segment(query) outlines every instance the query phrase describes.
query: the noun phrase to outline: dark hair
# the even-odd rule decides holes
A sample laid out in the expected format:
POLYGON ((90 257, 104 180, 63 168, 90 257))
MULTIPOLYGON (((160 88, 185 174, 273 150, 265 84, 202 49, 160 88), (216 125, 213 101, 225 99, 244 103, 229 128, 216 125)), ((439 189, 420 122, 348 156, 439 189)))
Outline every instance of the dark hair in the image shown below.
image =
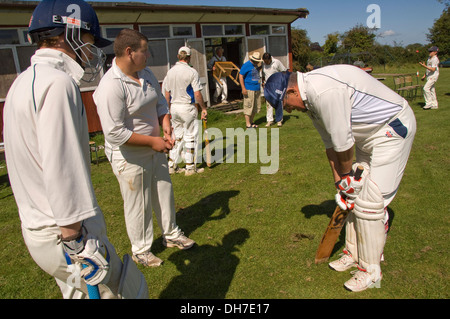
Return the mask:
POLYGON ((142 39, 148 42, 147 37, 138 31, 133 29, 122 29, 119 33, 115 39, 114 44, 114 53, 116 57, 120 57, 124 55, 127 47, 129 47, 134 51, 138 50, 141 46, 142 39))
POLYGON ((263 54, 262 58, 263 60, 270 59, 272 58, 270 57, 272 57, 270 53, 267 52, 263 54))

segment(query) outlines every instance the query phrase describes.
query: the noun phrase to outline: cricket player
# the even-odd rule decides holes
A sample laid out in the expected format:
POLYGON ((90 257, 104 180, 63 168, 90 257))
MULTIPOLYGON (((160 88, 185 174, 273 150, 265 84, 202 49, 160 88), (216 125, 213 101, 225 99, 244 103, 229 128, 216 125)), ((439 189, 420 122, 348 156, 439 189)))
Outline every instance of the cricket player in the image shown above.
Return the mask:
POLYGON ((433 46, 428 49, 429 53, 429 57, 426 63, 420 62, 418 63, 427 70, 422 78, 422 81, 426 79, 426 83, 423 89, 423 94, 426 105, 422 108, 425 110, 434 109, 438 109, 438 103, 435 89, 435 85, 439 77, 439 60, 437 55, 439 50, 437 46, 433 46))
POLYGON ((18 76, 11 87, 6 98, 4 118, 4 138, 9 177, 19 211, 25 243, 34 261, 46 272, 55 278, 64 298, 86 298, 88 294, 86 284, 99 286, 101 298, 148 298, 148 287, 142 274, 130 259, 124 257, 124 265, 107 237, 104 216, 97 202, 91 180, 90 168, 89 135, 86 115, 79 88, 80 81, 85 73, 83 68, 89 68, 95 75, 101 70, 105 56, 99 48, 111 42, 100 37, 100 27, 95 12, 89 4, 81 0, 44 0, 34 9, 29 28, 29 36, 39 48, 31 58, 31 66, 18 76), (81 265, 87 266, 84 270, 81 265))
POLYGON ((161 92, 160 86, 152 71, 146 66, 149 55, 147 38, 138 31, 131 29, 122 29, 114 41, 115 57, 110 68, 102 78, 93 96, 105 136, 105 151, 118 181, 124 203, 124 211, 127 233, 132 245, 133 261, 148 267, 158 267, 164 262, 151 252, 154 234, 153 227, 153 210, 163 236, 163 244, 167 247, 190 248, 196 243, 185 236, 176 223, 174 196, 172 184, 168 169, 166 154, 172 148, 171 129, 168 106, 161 92), (165 136, 160 137, 160 126, 165 136))
POLYGON ((201 91, 202 88, 199 77, 198 72, 189 64, 191 56, 191 48, 184 46, 178 49, 178 61, 168 72, 163 82, 164 95, 168 104, 170 104, 170 112, 175 138, 175 144, 169 155, 169 169, 172 173, 180 169, 177 164, 182 160, 180 158, 184 147, 186 149, 184 153, 185 164, 185 177, 204 172, 204 168, 197 168, 196 158, 197 138, 199 132, 197 104, 201 107, 201 120, 207 120, 207 109, 201 91))
POLYGON ((289 113, 295 110, 305 112, 311 119, 323 140, 337 190, 336 201, 341 208, 351 210, 346 223, 346 242, 344 253, 341 258, 328 264, 336 271, 345 271, 356 266, 357 270, 352 278, 343 285, 351 291, 362 291, 369 287, 377 286, 382 278, 380 263, 383 255, 388 221, 387 207, 396 194, 407 163, 416 130, 416 120, 412 110, 405 99, 359 68, 349 65, 336 65, 324 67, 307 73, 294 72, 277 73, 271 76, 265 86, 265 96, 273 107, 283 107, 289 113), (356 165, 361 165, 365 168, 362 178, 357 180, 353 175, 356 165), (352 162, 356 152, 356 163, 352 162))

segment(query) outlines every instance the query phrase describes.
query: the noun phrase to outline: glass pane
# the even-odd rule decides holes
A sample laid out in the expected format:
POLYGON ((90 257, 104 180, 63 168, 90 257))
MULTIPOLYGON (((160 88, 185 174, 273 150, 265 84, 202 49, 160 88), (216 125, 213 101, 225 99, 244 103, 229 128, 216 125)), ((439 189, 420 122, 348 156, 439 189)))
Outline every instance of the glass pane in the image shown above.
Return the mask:
POLYGON ((221 35, 222 35, 223 31, 222 30, 222 25, 205 25, 203 26, 202 27, 202 32, 204 36, 221 35))
POLYGON ((120 31, 125 28, 119 27, 110 27, 106 28, 106 38, 111 39, 115 39, 120 31))
POLYGON ((150 57, 147 61, 147 66, 149 66, 158 80, 161 81, 163 80, 168 70, 167 50, 166 47, 166 40, 155 40, 153 41, 149 41, 148 48, 149 46, 150 57))
POLYGON ((169 38, 170 36, 170 29, 168 25, 163 25, 161 26, 141 26, 141 33, 142 33, 149 38, 169 38))
POLYGON ((0 44, 20 44, 19 36, 17 30, 11 29, 3 29, 5 30, 0 30, 0 44))
POLYGON ((269 26, 267 25, 252 25, 251 28, 251 35, 256 35, 269 34, 269 26))
POLYGON ((285 26, 272 26, 272 34, 283 34, 287 33, 285 31, 285 26))
POLYGON ((4 49, 0 49, 0 61, 11 61, 8 63, 0 63, 0 98, 5 98, 8 91, 11 85, 17 76, 16 66, 15 68, 13 53, 11 48, 4 49))
POLYGON ((241 25, 225 25, 225 35, 242 35, 243 33, 243 26, 241 25))
POLYGON ((176 36, 193 36, 192 27, 190 26, 174 26, 173 29, 173 35, 176 36))

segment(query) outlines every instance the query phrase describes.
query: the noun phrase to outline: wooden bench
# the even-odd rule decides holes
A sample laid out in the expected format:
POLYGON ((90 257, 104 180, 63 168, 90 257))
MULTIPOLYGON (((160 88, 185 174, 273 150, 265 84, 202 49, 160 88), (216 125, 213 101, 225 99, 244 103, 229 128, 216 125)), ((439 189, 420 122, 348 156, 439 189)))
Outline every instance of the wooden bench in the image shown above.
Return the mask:
POLYGON ((419 92, 421 92, 422 87, 419 83, 419 77, 415 74, 403 74, 401 75, 394 76, 394 90, 403 97, 409 100, 413 100, 417 97, 419 92))

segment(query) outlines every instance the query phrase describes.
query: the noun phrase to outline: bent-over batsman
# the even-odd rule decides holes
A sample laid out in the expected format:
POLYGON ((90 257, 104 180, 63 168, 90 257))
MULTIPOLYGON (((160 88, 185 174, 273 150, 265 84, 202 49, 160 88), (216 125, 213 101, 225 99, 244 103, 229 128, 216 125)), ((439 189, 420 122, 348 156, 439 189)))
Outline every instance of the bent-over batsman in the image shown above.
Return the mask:
POLYGON ((273 107, 283 107, 289 114, 293 109, 305 112, 310 118, 323 140, 337 190, 336 201, 341 208, 350 210, 346 223, 345 248, 341 257, 328 265, 336 271, 345 271, 356 266, 357 270, 351 279, 345 282, 344 286, 351 291, 361 291, 379 284, 382 278, 380 263, 383 258, 383 252, 388 224, 387 207, 396 194, 406 166, 416 131, 416 122, 414 114, 407 101, 370 75, 356 67, 349 65, 336 65, 321 68, 308 73, 292 72, 282 72, 272 75, 266 83, 264 93, 266 98, 273 107), (355 179, 353 175, 357 165, 361 165, 365 168, 361 179, 355 179), (356 152, 356 163, 352 162, 356 152))

